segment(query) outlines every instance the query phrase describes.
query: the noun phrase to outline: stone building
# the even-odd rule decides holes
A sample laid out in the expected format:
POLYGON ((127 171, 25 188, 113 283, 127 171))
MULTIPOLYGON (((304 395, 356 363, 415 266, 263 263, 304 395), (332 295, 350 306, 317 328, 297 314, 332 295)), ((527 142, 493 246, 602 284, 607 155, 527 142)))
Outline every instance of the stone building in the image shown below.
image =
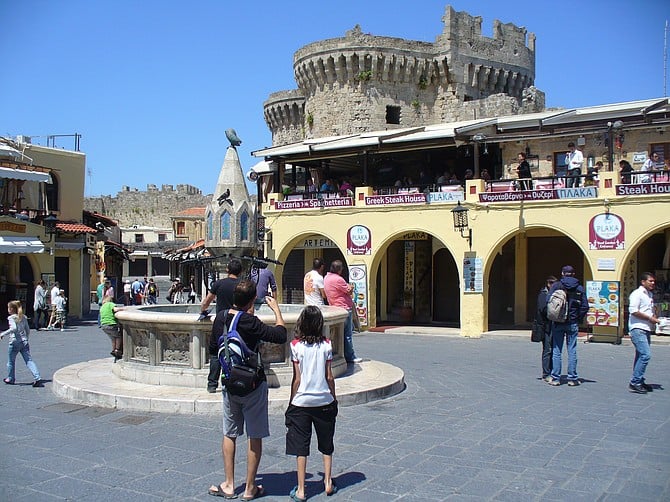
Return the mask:
POLYGON ((494 22, 492 39, 481 35, 482 17, 455 10, 448 5, 443 18, 444 28, 433 43, 365 34, 358 25, 343 37, 314 42, 303 47, 295 53, 293 66, 298 89, 273 93, 264 104, 264 117, 272 133, 273 145, 282 145, 309 138, 361 133, 365 131, 403 128, 441 122, 449 122, 542 111, 545 103, 544 93, 534 87, 535 71, 535 35, 511 23, 494 22))
POLYGON ((84 209, 105 215, 117 221, 121 227, 130 227, 134 225, 140 225, 161 228, 171 228, 171 216, 180 211, 197 206, 204 206, 211 200, 211 195, 203 195, 199 188, 186 184, 179 184, 175 187, 170 184, 163 184, 160 189, 155 184, 148 184, 145 192, 124 185, 116 196, 106 195, 98 197, 88 197, 84 199, 84 209))

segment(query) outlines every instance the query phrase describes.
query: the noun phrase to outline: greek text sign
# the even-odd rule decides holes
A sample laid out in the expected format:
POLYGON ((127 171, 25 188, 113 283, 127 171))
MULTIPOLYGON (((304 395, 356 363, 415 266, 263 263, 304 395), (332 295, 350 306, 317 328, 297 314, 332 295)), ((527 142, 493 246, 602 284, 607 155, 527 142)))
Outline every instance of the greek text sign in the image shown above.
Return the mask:
POLYGON ((562 199, 576 199, 593 198, 597 197, 597 189, 594 187, 580 187, 578 188, 565 188, 550 190, 515 191, 491 193, 479 193, 479 202, 507 202, 562 199))

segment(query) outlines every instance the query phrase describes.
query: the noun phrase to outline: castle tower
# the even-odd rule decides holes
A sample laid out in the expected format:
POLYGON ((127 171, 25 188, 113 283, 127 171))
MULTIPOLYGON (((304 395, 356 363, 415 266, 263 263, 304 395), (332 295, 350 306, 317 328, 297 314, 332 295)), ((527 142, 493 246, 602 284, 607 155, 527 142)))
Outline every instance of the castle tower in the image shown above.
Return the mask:
POLYGON ((216 256, 222 256, 250 254, 256 247, 255 207, 249 195, 237 151, 234 147, 230 145, 227 149, 212 200, 207 206, 205 212, 206 229, 205 234, 205 246, 216 256))
POLYGON ((294 72, 298 90, 274 92, 264 104, 264 116, 273 136, 273 145, 295 142, 308 138, 359 133, 372 130, 385 130, 451 121, 466 120, 544 110, 544 93, 534 88, 535 66, 535 36, 524 28, 495 20, 493 38, 481 35, 482 18, 447 7, 443 18, 444 28, 433 43, 364 34, 358 24, 343 37, 315 42, 300 48, 294 55, 294 72))

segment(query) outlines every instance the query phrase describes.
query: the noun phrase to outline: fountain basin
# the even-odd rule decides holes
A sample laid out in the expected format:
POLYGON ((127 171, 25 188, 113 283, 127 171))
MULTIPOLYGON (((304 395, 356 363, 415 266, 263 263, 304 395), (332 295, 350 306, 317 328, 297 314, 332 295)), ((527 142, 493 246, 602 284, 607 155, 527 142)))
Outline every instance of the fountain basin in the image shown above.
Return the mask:
MULTIPOLYGON (((195 388, 206 388, 209 368, 208 348, 214 316, 199 322, 200 305, 179 304, 175 305, 150 305, 125 308, 115 314, 123 329, 123 359, 113 366, 113 373, 124 380, 154 385, 164 385, 195 388)), ((288 334, 288 341, 284 344, 262 343, 260 349, 270 387, 290 386, 292 377, 292 365, 290 359, 290 343, 298 317, 304 305, 281 304, 280 307, 288 334)), ((324 319, 324 335, 332 340, 333 348, 332 370, 335 377, 342 375, 347 370, 344 358, 344 326, 348 313, 345 309, 331 306, 321 306, 324 319)), ((268 306, 262 305, 254 314, 265 324, 274 325, 276 316, 268 306)))

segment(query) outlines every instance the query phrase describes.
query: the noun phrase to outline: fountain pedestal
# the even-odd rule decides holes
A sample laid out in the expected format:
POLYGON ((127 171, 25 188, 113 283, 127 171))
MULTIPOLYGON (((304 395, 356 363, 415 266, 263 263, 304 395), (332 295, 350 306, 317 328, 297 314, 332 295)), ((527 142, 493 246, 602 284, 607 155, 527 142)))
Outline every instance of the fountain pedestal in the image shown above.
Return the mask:
MULTIPOLYGON (((198 322, 200 312, 199 305, 158 305, 130 307, 118 312, 116 316, 123 328, 123 340, 124 352, 123 359, 113 366, 113 373, 123 380, 154 385, 167 385, 200 389, 206 387, 209 368, 208 347, 213 318, 198 322)), ((292 378, 292 365, 290 359, 290 343, 298 317, 304 305, 281 304, 280 307, 288 334, 288 340, 284 345, 265 343, 260 346, 269 387, 289 386, 292 378)), ((347 367, 344 357, 344 324, 348 315, 346 309, 324 305, 321 309, 324 317, 324 335, 332 340, 333 348, 332 370, 335 377, 342 375, 347 367)), ((275 317, 271 309, 264 305, 256 311, 256 316, 267 325, 274 325, 275 317)))

